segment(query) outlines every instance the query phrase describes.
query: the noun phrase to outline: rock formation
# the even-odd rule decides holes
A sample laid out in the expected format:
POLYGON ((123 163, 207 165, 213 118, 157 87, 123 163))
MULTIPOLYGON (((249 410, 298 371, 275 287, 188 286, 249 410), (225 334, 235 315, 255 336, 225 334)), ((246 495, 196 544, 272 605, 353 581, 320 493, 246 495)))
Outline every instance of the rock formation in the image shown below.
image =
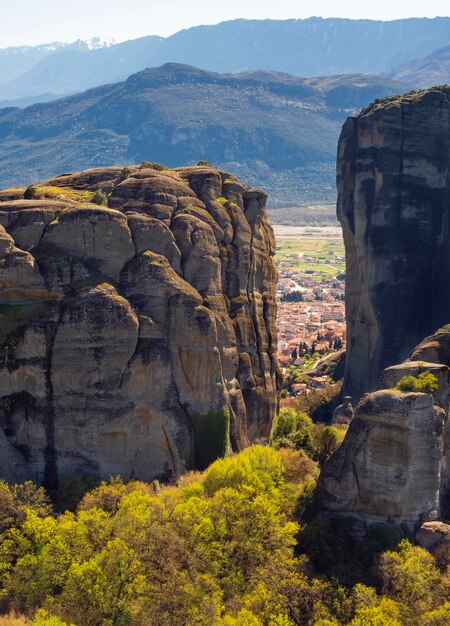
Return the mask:
POLYGON ((248 188, 231 176, 207 166, 160 170, 145 166, 128 168, 112 167, 62 175, 29 188, 0 191, 0 476, 11 481, 29 479, 52 486, 73 473, 105 477, 117 475, 147 480, 170 477, 196 465, 196 449, 206 441, 210 459, 227 445, 238 451, 256 438, 268 435, 277 403, 278 370, 276 361, 275 292, 274 238, 265 210, 266 194, 248 188), (107 207, 91 203, 104 197, 107 207))
POLYGON ((334 410, 332 414, 332 424, 349 424, 353 418, 354 414, 354 408, 353 410, 352 400, 350 396, 344 396, 343 403, 338 406, 334 410))
POLYGON ((386 99, 376 102, 358 116, 349 118, 343 128, 338 149, 338 217, 343 227, 346 250, 347 273, 346 300, 348 331, 345 390, 356 402, 365 392, 373 389, 382 370, 386 367, 402 361, 422 338, 450 320, 450 248, 449 244, 450 200, 450 89, 443 87, 386 99))
POLYGON ((330 511, 360 515, 368 522, 404 522, 414 526, 425 520, 433 520, 448 514, 450 501, 450 433, 449 412, 450 390, 450 328, 443 328, 420 344, 413 352, 409 359, 400 365, 389 367, 383 372, 377 390, 364 396, 355 409, 355 415, 342 445, 324 465, 319 481, 319 497, 324 508, 330 511), (398 391, 394 387, 405 376, 417 376, 425 370, 437 377, 438 387, 434 394, 398 391))

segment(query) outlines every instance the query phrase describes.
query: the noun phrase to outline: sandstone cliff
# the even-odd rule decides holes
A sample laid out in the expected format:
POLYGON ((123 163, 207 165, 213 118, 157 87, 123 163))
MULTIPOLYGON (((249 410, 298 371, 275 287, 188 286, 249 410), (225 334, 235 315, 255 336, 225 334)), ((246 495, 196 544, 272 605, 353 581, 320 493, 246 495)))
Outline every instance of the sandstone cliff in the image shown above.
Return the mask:
POLYGON ((434 88, 429 90, 386 99, 376 103, 356 117, 349 118, 343 128, 338 149, 338 217, 343 227, 346 250, 347 272, 346 302, 348 327, 345 391, 356 400, 365 392, 373 389, 383 368, 402 361, 420 340, 450 320, 450 248, 449 244, 450 198, 450 89, 434 88))
POLYGON ((166 478, 206 462, 229 446, 238 451, 257 437, 268 435, 277 403, 276 327, 274 239, 265 209, 266 194, 246 187, 231 175, 204 166, 160 171, 147 167, 105 168, 64 175, 37 184, 32 190, 14 189, 0 192, 0 476, 12 481, 26 478, 52 486, 73 472, 104 477, 118 474, 141 479, 166 478), (92 204, 94 192, 100 189, 107 195, 107 206, 92 204))
POLYGON ((366 521, 403 522, 415 525, 424 520, 431 520, 447 515, 450 511, 450 436, 449 413, 450 389, 450 329, 446 327, 425 340, 413 351, 409 359, 400 365, 389 367, 383 373, 376 391, 365 395, 356 407, 355 415, 342 445, 324 465, 319 481, 319 497, 324 508, 335 512, 361 515, 366 521), (394 386, 405 376, 417 376, 424 371, 430 371, 438 379, 438 387, 434 394, 397 391, 394 386))

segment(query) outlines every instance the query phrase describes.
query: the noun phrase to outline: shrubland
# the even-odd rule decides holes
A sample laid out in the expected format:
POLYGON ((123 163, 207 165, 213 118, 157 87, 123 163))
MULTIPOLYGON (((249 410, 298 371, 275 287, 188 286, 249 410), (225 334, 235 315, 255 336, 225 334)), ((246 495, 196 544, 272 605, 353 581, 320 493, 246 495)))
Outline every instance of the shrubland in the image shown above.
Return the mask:
POLYGON ((87 491, 72 509, 56 514, 44 490, 29 483, 15 487, 0 482, 0 613, 0 626, 346 626, 443 626, 450 622, 450 578, 447 563, 438 568, 432 556, 399 533, 394 537, 370 536, 356 554, 365 571, 355 568, 355 549, 347 527, 336 525, 316 514, 313 490, 321 458, 331 451, 323 444, 325 427, 317 432, 308 417, 291 408, 280 412, 272 438, 277 447, 254 446, 238 454, 214 461, 203 473, 188 473, 172 485, 111 479, 87 491), (346 575, 352 567, 355 575, 346 575))

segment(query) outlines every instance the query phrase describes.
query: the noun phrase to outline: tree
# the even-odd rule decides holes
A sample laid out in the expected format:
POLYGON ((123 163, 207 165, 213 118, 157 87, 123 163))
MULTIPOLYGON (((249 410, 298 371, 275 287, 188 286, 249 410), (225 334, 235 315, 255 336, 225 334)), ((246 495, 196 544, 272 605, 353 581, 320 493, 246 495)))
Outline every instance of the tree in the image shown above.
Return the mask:
POLYGON ((415 613, 421 614, 435 605, 438 598, 440 579, 439 571, 434 564, 434 560, 431 554, 418 546, 413 546, 408 540, 402 540, 399 545, 397 551, 388 551, 381 555, 379 562, 379 571, 382 581, 382 589, 383 593, 398 601, 415 613))
POLYGON ((24 194, 24 199, 32 199, 36 198, 37 194, 37 188, 32 186, 29 186, 25 189, 24 194))
POLYGON ((97 205, 106 206, 108 202, 108 197, 106 193, 104 193, 102 189, 97 189, 99 190, 96 190, 91 200, 92 203, 97 205))
POLYGON ((333 426, 318 426, 313 433, 313 438, 315 457, 321 464, 338 448, 342 441, 344 433, 333 426))

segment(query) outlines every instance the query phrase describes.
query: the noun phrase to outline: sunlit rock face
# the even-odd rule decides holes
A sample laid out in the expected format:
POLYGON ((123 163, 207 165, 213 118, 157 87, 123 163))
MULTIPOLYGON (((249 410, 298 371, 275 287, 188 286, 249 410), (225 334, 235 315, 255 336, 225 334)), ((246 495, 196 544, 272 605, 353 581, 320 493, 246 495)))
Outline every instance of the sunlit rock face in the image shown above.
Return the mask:
POLYGON ((374 388, 382 369, 403 360, 420 340, 450 320, 450 246, 449 242, 450 192, 449 170, 450 130, 449 89, 435 88, 420 93, 382 100, 346 122, 339 141, 337 170, 338 190, 338 217, 343 227, 347 266, 347 289, 346 298, 348 337, 345 379, 345 391, 356 401, 366 392, 374 388))
POLYGON ((342 445, 324 464, 318 483, 318 493, 322 507, 333 513, 361 516, 368 523, 406 523, 414 527, 425 521, 448 517, 450 510, 450 436, 449 413, 450 391, 450 327, 445 327, 420 343, 405 362, 385 369, 380 378, 377 390, 364 395, 356 407, 354 416, 342 445), (404 392, 395 388, 405 376, 418 378, 424 371, 435 376, 437 387, 432 393, 404 392))
POLYGON ((161 171, 142 166, 129 168, 110 167, 63 175, 36 185, 33 189, 0 191, 0 476, 11 481, 29 479, 51 486, 74 473, 104 478, 111 475, 148 480, 168 479, 196 465, 196 450, 203 440, 195 425, 209 423, 205 417, 221 422, 206 428, 221 435, 221 445, 238 450, 269 433, 278 400, 278 385, 275 289, 277 278, 274 262, 275 244, 265 208, 266 194, 243 186, 236 178, 208 166, 161 171), (101 188, 105 205, 93 204, 94 196, 101 188))

